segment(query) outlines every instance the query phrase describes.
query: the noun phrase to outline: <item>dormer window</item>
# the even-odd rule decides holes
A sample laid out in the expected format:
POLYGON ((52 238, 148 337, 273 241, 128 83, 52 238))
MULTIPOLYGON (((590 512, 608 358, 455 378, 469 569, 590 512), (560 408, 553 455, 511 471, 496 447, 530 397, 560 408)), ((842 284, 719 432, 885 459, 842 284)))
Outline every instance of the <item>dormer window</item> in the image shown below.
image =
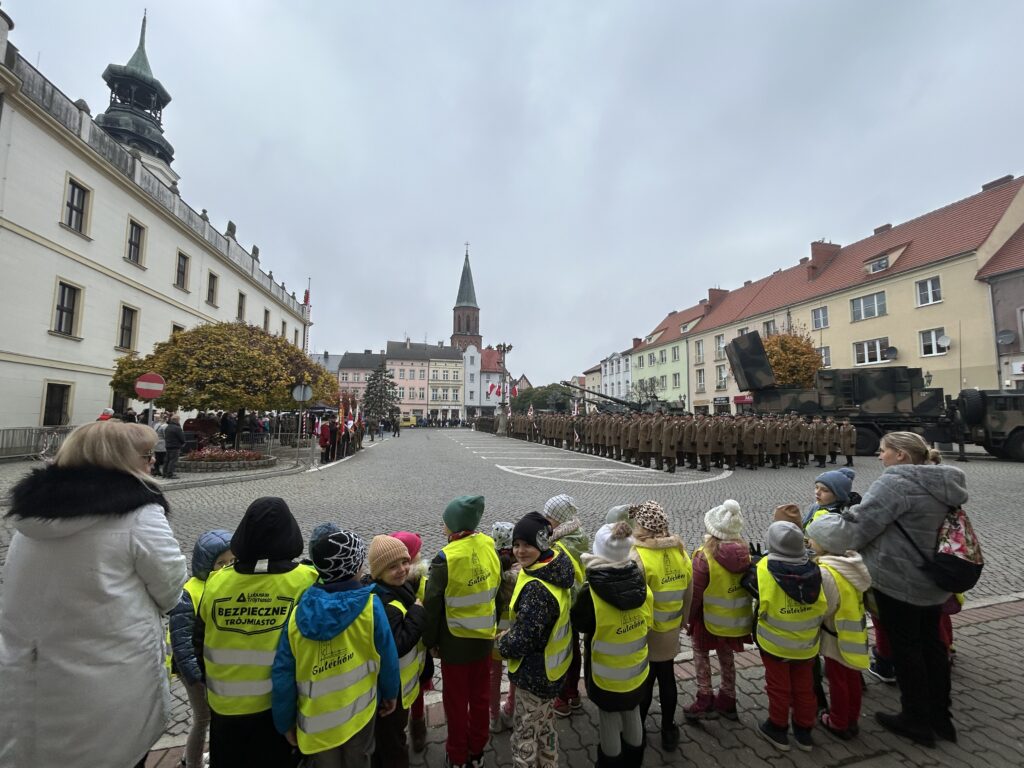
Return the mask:
POLYGON ((867 270, 870 275, 888 269, 890 265, 888 256, 884 256, 867 263, 867 270))

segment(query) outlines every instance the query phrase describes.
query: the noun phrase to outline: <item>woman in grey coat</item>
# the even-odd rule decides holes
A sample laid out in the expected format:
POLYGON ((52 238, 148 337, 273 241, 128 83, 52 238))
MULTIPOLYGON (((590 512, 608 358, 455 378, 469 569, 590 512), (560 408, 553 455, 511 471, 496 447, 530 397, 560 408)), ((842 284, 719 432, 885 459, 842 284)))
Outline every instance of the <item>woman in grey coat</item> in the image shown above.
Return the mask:
POLYGON ((876 720, 885 728, 925 746, 934 746, 936 736, 953 742, 957 738, 950 711, 950 671, 945 648, 938 633, 942 606, 951 594, 938 588, 923 570, 921 553, 934 552, 938 529, 949 510, 967 503, 964 472, 955 467, 940 464, 939 452, 928 447, 919 434, 895 431, 882 437, 880 459, 886 469, 865 494, 861 503, 837 515, 824 515, 809 525, 806 535, 830 551, 857 550, 870 572, 879 618, 891 642, 896 675, 901 694, 902 711, 898 714, 876 713, 876 720))

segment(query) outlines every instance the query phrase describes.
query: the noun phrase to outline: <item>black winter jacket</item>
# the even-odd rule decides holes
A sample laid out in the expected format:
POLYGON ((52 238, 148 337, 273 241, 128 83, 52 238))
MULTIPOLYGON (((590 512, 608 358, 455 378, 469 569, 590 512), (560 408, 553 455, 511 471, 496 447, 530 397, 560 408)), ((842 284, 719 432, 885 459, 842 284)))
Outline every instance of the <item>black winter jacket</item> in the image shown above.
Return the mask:
POLYGON ((395 642, 399 659, 414 648, 421 639, 425 617, 425 612, 422 606, 416 604, 416 593, 408 583, 396 588, 377 581, 373 590, 379 595, 384 607, 395 642), (393 600, 397 600, 407 609, 404 615, 398 608, 391 604, 393 600))
MULTIPOLYGON (((509 671, 509 679, 518 686, 542 698, 553 699, 560 692, 565 675, 554 681, 548 680, 544 658, 544 649, 551 632, 559 618, 558 602, 546 587, 536 581, 531 581, 522 588, 514 605, 516 617, 509 629, 497 642, 497 650, 505 659, 522 659, 519 668, 514 672, 509 671)), ((569 557, 562 553, 555 555, 548 549, 529 571, 529 575, 557 587, 569 590, 574 584, 574 571, 569 557)))
POLYGON ((635 562, 631 561, 626 564, 589 567, 586 572, 587 582, 583 587, 571 612, 573 630, 585 634, 584 647, 584 672, 587 695, 599 709, 608 712, 628 711, 639 705, 643 696, 644 685, 632 691, 619 693, 605 690, 596 685, 593 680, 591 664, 591 648, 596 627, 596 617, 592 592, 619 610, 635 610, 644 605, 648 590, 644 577, 635 562))

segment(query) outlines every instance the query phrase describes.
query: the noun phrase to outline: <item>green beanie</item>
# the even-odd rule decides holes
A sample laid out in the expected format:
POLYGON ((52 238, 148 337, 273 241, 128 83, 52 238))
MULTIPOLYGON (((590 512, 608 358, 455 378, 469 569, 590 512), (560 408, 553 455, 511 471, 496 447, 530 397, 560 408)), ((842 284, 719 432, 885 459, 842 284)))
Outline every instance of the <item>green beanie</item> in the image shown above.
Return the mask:
POLYGON ((484 511, 484 496, 461 496, 451 501, 447 506, 443 514, 444 523, 453 534, 462 531, 473 531, 478 527, 484 511))

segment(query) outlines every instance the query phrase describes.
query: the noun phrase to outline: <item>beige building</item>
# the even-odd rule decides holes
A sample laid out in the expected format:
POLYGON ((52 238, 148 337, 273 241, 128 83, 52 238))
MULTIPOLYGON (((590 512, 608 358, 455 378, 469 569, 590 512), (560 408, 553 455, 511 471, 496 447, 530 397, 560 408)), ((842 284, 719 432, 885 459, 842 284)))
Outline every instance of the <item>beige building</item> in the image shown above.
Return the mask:
MULTIPOLYGON (((723 349, 737 335, 756 330, 764 337, 792 328, 808 330, 822 354, 823 367, 843 368, 898 365, 921 368, 929 384, 955 395, 960 389, 1014 386, 1013 357, 999 354, 995 326, 1024 322, 1024 296, 1002 295, 1000 303, 1006 308, 996 320, 990 282, 1024 268, 1024 179, 1004 178, 985 185, 980 193, 899 225, 878 227, 871 236, 845 247, 827 242, 812 242, 811 253, 797 264, 731 291, 711 289, 705 301, 706 314, 684 337, 689 357, 691 402, 695 410, 707 412, 735 412, 750 399, 737 388, 723 349)), ((1019 336, 1002 346, 1017 352, 1019 336)), ((1020 286, 1020 281, 1003 281, 1002 286, 1020 286)))
MULTIPOLYGON (((588 392, 600 393, 602 390, 602 365, 599 363, 584 371, 585 386, 588 392)), ((596 404, 599 398, 588 398, 587 411, 590 412, 596 410, 596 404)))

